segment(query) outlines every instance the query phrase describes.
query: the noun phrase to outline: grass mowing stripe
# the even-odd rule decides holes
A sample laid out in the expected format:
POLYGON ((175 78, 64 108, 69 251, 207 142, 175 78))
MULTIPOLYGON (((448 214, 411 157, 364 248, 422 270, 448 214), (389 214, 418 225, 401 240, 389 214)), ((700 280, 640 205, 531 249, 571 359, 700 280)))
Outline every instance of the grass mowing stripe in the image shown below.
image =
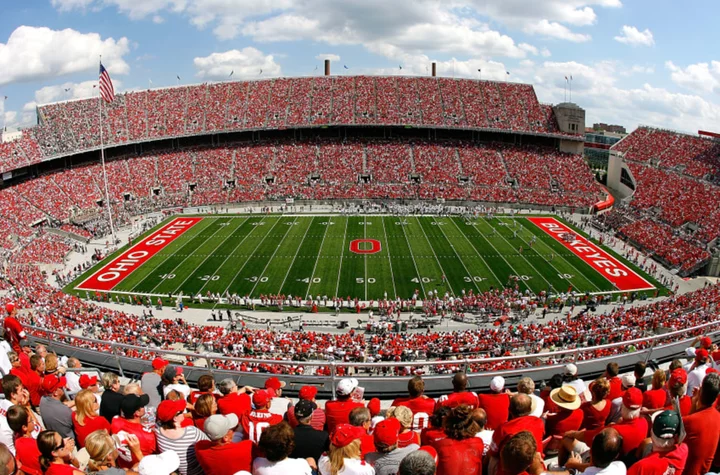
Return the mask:
POLYGON ((347 238, 347 232, 349 224, 351 217, 345 217, 345 228, 344 232, 341 246, 340 259, 339 258, 340 264, 338 267, 338 273, 337 277, 335 295, 339 297, 340 295, 340 287, 342 271, 343 261, 344 261, 345 245, 347 238))
POLYGON ((397 293, 397 288, 392 261, 390 257, 390 251, 388 245, 388 241, 384 218, 380 217, 382 225, 383 231, 383 246, 384 250, 387 254, 387 258, 390 269, 390 274, 393 287, 393 298, 397 298, 398 294, 397 293))
POLYGON ((271 282, 279 279, 278 273, 286 273, 287 271, 283 269, 283 266, 276 262, 277 267, 271 265, 278 255, 278 251, 283 249, 283 254, 279 254, 284 257, 290 255, 285 252, 290 251, 294 248, 293 256, 297 251, 297 246, 293 243, 286 246, 287 238, 290 234, 294 234, 297 230, 302 229, 297 217, 295 217, 290 221, 286 222, 287 229, 262 270, 258 275, 258 279, 255 282, 253 287, 249 292, 250 296, 255 296, 265 294, 274 293, 273 289, 277 289, 277 282, 271 282))
POLYGON ((183 253, 177 252, 171 255, 156 268, 157 275, 150 274, 131 290, 152 294, 156 288, 165 281, 173 280, 177 277, 182 279, 185 275, 178 272, 185 272, 181 267, 182 263, 206 243, 219 231, 224 228, 220 225, 222 220, 217 217, 207 229, 210 233, 206 235, 200 234, 196 236, 185 246, 178 250, 183 253), (164 279, 159 276, 166 276, 164 279))
POLYGON ((432 283, 433 291, 443 295, 447 292, 452 292, 452 290, 446 282, 442 282, 442 276, 444 272, 431 245, 426 236, 418 217, 409 217, 408 222, 407 231, 412 239, 409 239, 410 246, 420 270, 422 277, 419 279, 426 284, 432 283))
MULTIPOLYGON (((241 296, 248 295, 245 293, 241 292, 241 285, 245 281, 238 281, 242 274, 246 269, 248 263, 252 262, 255 255, 261 246, 265 243, 267 239, 275 230, 278 224, 282 221, 282 217, 278 216, 274 221, 272 226, 254 246, 252 252, 250 252, 243 263, 236 272, 234 276, 221 295, 223 295, 228 292, 241 296)), ((252 278, 245 278, 246 281, 252 278)), ((256 280, 259 277, 255 276, 256 280)))
MULTIPOLYGON (((422 293, 419 298, 424 299, 427 295, 424 285, 424 283, 419 267, 415 258, 415 255, 411 248, 409 239, 407 235, 406 228, 409 224, 408 218, 401 218, 400 224, 407 247, 407 253, 412 259, 415 269, 415 283, 419 283, 421 288, 422 293)), ((403 250, 401 255, 405 255, 404 248, 403 250)), ((429 277, 427 282, 430 282, 429 277)), ((397 244, 400 244, 399 240, 397 244)), ((413 282, 412 278, 410 282, 413 282)))
POLYGON ((570 251, 554 239, 533 223, 527 220, 524 220, 520 223, 529 230, 533 234, 537 236, 539 241, 552 250, 554 254, 562 256, 577 272, 582 274, 598 288, 604 291, 612 291, 616 290, 613 285, 604 277, 589 266, 579 257, 570 251))
MULTIPOLYGON (((471 226, 463 226, 457 225, 459 229, 463 232, 476 250, 479 255, 483 257, 500 281, 503 282, 502 278, 506 275, 506 280, 503 284, 503 286, 509 285, 510 276, 519 274, 511 265, 498 251, 487 237, 477 229, 480 224, 476 219, 471 226)), ((527 289, 532 290, 526 281, 521 281, 521 285, 527 289)), ((462 218, 451 218, 449 219, 458 220, 462 218)))
MULTIPOLYGON (((527 246, 528 254, 533 254, 546 265, 551 267, 565 280, 577 290, 583 292, 598 291, 602 290, 586 277, 584 273, 580 272, 573 266, 564 259, 564 254, 560 254, 557 259, 547 259, 545 255, 541 254, 540 249, 545 248, 552 250, 541 240, 535 240, 533 246, 530 246, 528 241, 522 236, 526 233, 531 236, 536 236, 528 230, 525 226, 521 226, 522 229, 518 231, 518 236, 527 246), (569 278, 564 276, 573 276, 569 278)), ((521 225, 528 221, 524 218, 516 218, 521 225)), ((564 289, 557 289, 561 291, 564 289)))
POLYGON ((319 251, 311 281, 306 294, 314 296, 318 295, 331 297, 336 296, 338 280, 338 276, 341 263, 341 255, 343 251, 346 222, 346 218, 342 216, 326 217, 322 223, 326 228, 323 242, 319 251))
MULTIPOLYGON (((211 279, 217 269, 217 265, 215 259, 223 245, 228 242, 232 245, 235 232, 239 230, 248 219, 235 219, 231 218, 225 221, 229 230, 235 224, 234 221, 240 222, 224 239, 219 239, 223 236, 218 236, 214 239, 208 240, 208 248, 213 248, 206 253, 199 253, 199 255, 194 255, 186 261, 186 265, 183 265, 183 269, 193 269, 187 275, 184 281, 177 286, 172 293, 177 294, 182 291, 184 295, 194 295, 194 290, 202 286, 201 282, 205 282, 211 279), (193 285, 191 279, 196 277, 198 282, 193 285), (205 264, 210 261, 211 266, 208 268, 205 264), (200 273, 200 268, 209 273, 200 273), (198 264, 195 263, 199 260, 198 264)), ((171 281, 166 281, 158 287, 157 293, 163 294, 169 291, 170 287, 168 284, 167 289, 163 287, 171 281)))
MULTIPOLYGON (((304 221, 308 222, 305 232, 296 249, 291 262, 288 267, 282 282, 277 293, 288 295, 292 293, 284 291, 284 288, 288 278, 296 263, 299 255, 301 255, 301 262, 306 258, 316 261, 318 247, 312 246, 308 248, 307 243, 319 241, 316 239, 308 239, 308 233, 317 218, 304 218, 304 221)), ((307 273, 307 265, 301 265, 299 271, 307 273)))
POLYGON ((366 220, 366 238, 379 241, 381 243, 380 252, 366 256, 367 268, 367 274, 366 283, 368 290, 368 300, 378 300, 386 297, 391 299, 394 298, 395 290, 393 275, 383 228, 383 220, 381 216, 372 216, 371 221, 366 220))
MULTIPOLYGON (((191 244, 194 238, 201 235, 212 225, 217 222, 215 218, 204 218, 204 219, 180 236, 170 244, 133 272, 117 285, 113 290, 136 292, 136 287, 165 263, 169 259, 187 247, 188 250, 192 248, 191 244)), ((152 235, 168 223, 165 221, 157 226, 148 236, 152 235)))
POLYGON ((390 217, 383 217, 383 228, 385 235, 385 244, 394 274, 394 282, 396 290, 396 295, 404 299, 410 299, 419 287, 412 279, 419 279, 419 275, 403 230, 404 226, 404 218, 390 217))
POLYGON ((465 282, 462 268, 468 276, 470 275, 455 250, 453 244, 448 241, 441 229, 445 224, 441 221, 439 217, 422 217, 419 221, 425 233, 426 237, 430 243, 443 270, 445 276, 445 280, 453 290, 454 295, 462 295, 462 292, 467 286, 476 291, 479 290, 473 281, 465 282))
POLYGON ((498 235, 502 239, 495 241, 501 250, 503 247, 506 251, 505 257, 509 259, 513 262, 513 267, 519 270, 521 276, 535 277, 539 277, 547 284, 544 286, 536 281, 530 281, 530 286, 536 294, 543 290, 548 290, 551 288, 556 288, 555 285, 562 285, 564 281, 555 276, 555 278, 548 279, 544 273, 539 271, 531 262, 516 249, 514 244, 509 241, 510 236, 514 236, 515 230, 511 230, 509 226, 502 224, 499 218, 492 220, 480 218, 486 225, 496 229, 498 235), (497 225, 493 225, 492 221, 496 221, 497 225))
POLYGON ((364 224, 366 217, 362 216, 354 216, 348 218, 347 235, 344 244, 344 252, 340 280, 339 295, 355 297, 362 299, 365 293, 365 270, 364 265, 365 255, 354 253, 349 250, 349 245, 351 241, 364 238, 364 224))
POLYGON ((467 283, 469 278, 475 282, 477 287, 482 291, 488 291, 490 287, 497 288, 502 287, 502 284, 493 271, 472 245, 465 234, 461 230, 457 228, 457 224, 452 218, 442 218, 443 222, 450 223, 450 230, 458 235, 446 233, 446 238, 453 241, 454 245, 454 249, 459 250, 463 255, 461 259, 465 265, 468 276, 464 279, 467 283))
POLYGON ((297 253, 280 292, 285 295, 300 296, 304 299, 308 296, 308 291, 313 280, 321 249, 324 242, 328 226, 326 217, 316 217, 312 218, 308 230, 313 229, 313 233, 312 237, 308 239, 306 235, 297 253), (318 239, 314 234, 320 230, 322 233, 322 239, 318 239), (308 269, 313 268, 308 276, 308 269), (325 225, 321 224, 323 222, 327 223, 325 225))

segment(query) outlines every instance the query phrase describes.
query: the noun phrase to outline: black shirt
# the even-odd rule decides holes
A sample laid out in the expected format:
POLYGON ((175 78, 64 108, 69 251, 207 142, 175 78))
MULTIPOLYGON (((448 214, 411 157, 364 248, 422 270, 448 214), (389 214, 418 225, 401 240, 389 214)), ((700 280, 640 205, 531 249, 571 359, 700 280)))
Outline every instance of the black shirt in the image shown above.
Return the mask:
POLYGON ((329 434, 325 431, 319 431, 308 425, 299 424, 294 430, 295 436, 295 448, 290 457, 303 459, 311 457, 317 462, 323 452, 329 450, 329 434))
POLYGON ((99 413, 101 416, 105 418, 111 423, 114 416, 120 415, 120 411, 121 403, 124 397, 122 394, 111 390, 106 390, 102 395, 99 413))

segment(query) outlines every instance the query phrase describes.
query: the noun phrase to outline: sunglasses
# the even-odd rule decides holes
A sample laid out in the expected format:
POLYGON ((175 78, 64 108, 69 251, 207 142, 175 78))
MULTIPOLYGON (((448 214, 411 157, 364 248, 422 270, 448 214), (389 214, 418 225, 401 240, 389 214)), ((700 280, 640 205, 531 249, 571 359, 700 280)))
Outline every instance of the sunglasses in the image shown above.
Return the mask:
POLYGON ((56 447, 55 447, 53 451, 57 451, 62 450, 66 447, 66 443, 65 439, 62 439, 60 444, 56 447))

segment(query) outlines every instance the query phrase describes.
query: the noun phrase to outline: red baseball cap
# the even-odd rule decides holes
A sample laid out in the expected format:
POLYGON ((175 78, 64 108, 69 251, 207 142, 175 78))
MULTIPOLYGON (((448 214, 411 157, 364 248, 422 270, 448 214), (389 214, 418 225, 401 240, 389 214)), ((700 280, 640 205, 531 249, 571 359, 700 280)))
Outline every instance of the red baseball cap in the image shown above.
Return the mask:
POLYGON ((716 373, 720 373, 717 369, 709 367, 706 371, 706 376, 707 374, 716 373))
POLYGON ((709 356, 708 352, 705 348, 701 348, 696 351, 695 356, 695 360, 697 361, 706 360, 709 356))
POLYGON ((261 390, 253 392, 252 400, 253 404, 257 407, 263 407, 267 406, 272 398, 271 394, 265 390, 261 390))
POLYGON ((16 306, 14 302, 7 302, 5 306, 5 308, 8 314, 11 314, 16 308, 16 306))
POLYGON ((59 388, 64 388, 66 385, 66 378, 63 376, 59 378, 53 375, 50 375, 43 378, 42 383, 42 388, 44 392, 48 394, 52 393, 59 388))
POLYGON ((79 379, 79 384, 82 389, 86 389, 91 386, 96 385, 98 382, 98 377, 96 376, 91 377, 86 374, 82 374, 79 379))
POLYGON ((640 389, 633 387, 626 390, 622 398, 623 405, 630 409, 638 409, 642 407, 643 399, 643 395, 640 389))
POLYGON ((438 461, 438 455, 436 450, 431 446, 426 445, 419 448, 418 450, 421 450, 426 452, 432 456, 436 464, 438 461))
POLYGON ((171 421, 174 417, 180 413, 184 412, 186 408, 186 404, 184 400, 178 399, 180 400, 163 400, 158 406, 156 414, 158 419, 163 422, 167 422, 171 421))
POLYGON ((267 389, 271 389, 276 392, 287 385, 284 381, 280 381, 277 377, 272 377, 265 381, 264 388, 267 389))
POLYGON ((401 428, 400 422, 394 418, 386 419, 380 422, 375 426, 373 434, 374 440, 376 444, 381 444, 385 446, 391 446, 397 444, 401 428))
POLYGON ((349 424, 339 424, 335 429, 330 438, 332 445, 336 447, 344 447, 366 434, 364 430, 360 427, 353 426, 349 424))
POLYGON ((317 387, 313 386, 304 386, 300 389, 299 394, 299 399, 310 400, 314 399, 317 395, 318 391, 317 387))
POLYGON ((680 385, 683 385, 687 383, 687 374, 682 368, 678 368, 671 372, 669 383, 669 386, 672 387, 680 385))
POLYGON ((166 360, 160 357, 156 357, 152 362, 152 366, 154 370, 158 370, 163 368, 169 365, 169 361, 166 360))
POLYGON ((381 403, 379 399, 377 398, 372 398, 369 402, 367 406, 367 407, 370 412, 372 417, 373 417, 379 414, 381 410, 381 403))
POLYGON ((700 343, 702 348, 709 349, 712 345, 712 341, 709 337, 705 336, 700 339, 700 343))

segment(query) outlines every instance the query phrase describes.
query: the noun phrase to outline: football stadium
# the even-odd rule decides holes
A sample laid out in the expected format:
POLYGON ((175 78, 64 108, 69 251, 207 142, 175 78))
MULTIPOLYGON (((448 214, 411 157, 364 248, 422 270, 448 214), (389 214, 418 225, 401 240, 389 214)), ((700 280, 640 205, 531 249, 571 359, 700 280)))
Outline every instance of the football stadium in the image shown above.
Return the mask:
MULTIPOLYGON (((333 55, 318 55, 313 75, 268 73, 232 69, 202 83, 141 87, 123 87, 127 72, 109 60, 79 95, 71 84, 60 96, 45 90, 25 109, 34 119, 16 130, 5 130, 0 141, 0 295, 3 335, 0 363, 4 396, 0 401, 0 474, 322 474, 460 474, 521 475, 594 473, 680 475, 713 473, 720 469, 720 283, 720 138, 711 119, 697 133, 679 132, 662 124, 631 127, 586 122, 597 115, 598 103, 581 85, 572 98, 573 75, 565 75, 563 100, 541 102, 549 87, 541 74, 520 82, 508 70, 483 78, 484 71, 456 74, 455 62, 429 60, 423 67, 353 71, 333 55)), ((50 9, 54 15, 80 8, 77 3, 56 0, 50 9)), ((106 4, 90 2, 89 17, 105 15, 106 4)), ((190 2, 172 10, 189 16, 201 2, 190 2)), ((118 5, 117 22, 139 21, 131 14, 118 5)), ((6 76, 0 71, 0 86, 22 81, 6 76)), ((667 66, 676 80, 683 71, 671 62, 667 66)), ((204 34, 197 18, 191 21, 193 34, 204 34)))

